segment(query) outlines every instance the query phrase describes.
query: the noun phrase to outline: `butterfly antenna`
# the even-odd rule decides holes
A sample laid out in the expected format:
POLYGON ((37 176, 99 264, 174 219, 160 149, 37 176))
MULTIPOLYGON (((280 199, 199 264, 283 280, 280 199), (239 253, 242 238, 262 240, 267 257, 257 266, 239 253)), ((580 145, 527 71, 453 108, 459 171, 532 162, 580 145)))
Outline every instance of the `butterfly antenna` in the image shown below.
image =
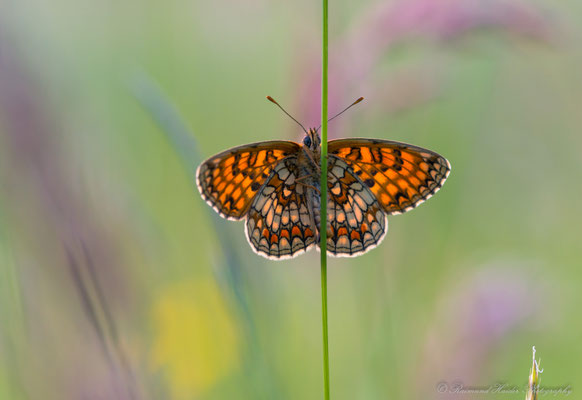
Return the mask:
MULTIPOLYGON (((359 103, 363 100, 364 100, 364 97, 360 97, 350 105, 340 112, 334 116, 329 119, 328 120, 329 123, 331 121, 342 114, 355 105, 359 103)), ((321 124, 317 129, 318 132, 321 127, 321 124)))
POLYGON ((276 105, 288 116, 300 126, 307 135, 308 133, 304 126, 292 116, 276 101, 270 96, 266 96, 267 99, 276 105))

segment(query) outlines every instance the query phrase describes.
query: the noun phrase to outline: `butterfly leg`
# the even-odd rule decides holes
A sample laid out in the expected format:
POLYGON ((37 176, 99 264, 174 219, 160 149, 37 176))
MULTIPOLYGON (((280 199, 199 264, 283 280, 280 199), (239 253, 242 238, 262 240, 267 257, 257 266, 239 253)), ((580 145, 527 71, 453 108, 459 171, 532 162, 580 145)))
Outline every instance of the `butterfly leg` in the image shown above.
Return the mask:
POLYGON ((310 175, 305 175, 295 179, 295 182, 299 184, 309 188, 316 191, 320 196, 321 194, 320 189, 312 185, 310 185, 304 182, 302 182, 303 180, 311 177, 312 178, 314 176, 310 175))

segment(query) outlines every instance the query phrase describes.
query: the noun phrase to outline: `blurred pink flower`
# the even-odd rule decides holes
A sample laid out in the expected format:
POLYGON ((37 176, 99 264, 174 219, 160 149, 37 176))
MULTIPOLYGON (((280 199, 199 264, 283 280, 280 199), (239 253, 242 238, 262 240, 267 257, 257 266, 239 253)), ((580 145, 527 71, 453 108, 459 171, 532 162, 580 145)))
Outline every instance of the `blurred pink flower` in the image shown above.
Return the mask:
MULTIPOLYGON (((437 306, 432 325, 428 332, 424 354, 420 363, 420 370, 416 378, 423 382, 423 387, 430 391, 421 395, 433 395, 437 393, 435 386, 440 382, 446 382, 450 389, 455 383, 461 383, 465 386, 489 385, 496 382, 487 382, 488 374, 482 369, 487 361, 509 336, 512 332, 524 327, 528 323, 536 325, 544 316, 545 309, 542 300, 545 289, 540 283, 531 279, 528 271, 535 270, 534 266, 519 262, 502 261, 482 266, 471 276, 454 282, 445 293, 449 293, 437 306)), ((439 398, 464 398, 458 393, 442 392, 439 398)), ((532 343, 523 343, 523 351, 529 353, 532 343)))
MULTIPOLYGON (((542 42, 550 42, 550 25, 540 10, 533 5, 512 0, 402 0, 395 2, 382 2, 370 8, 346 35, 330 45, 329 93, 329 114, 333 115, 362 94, 374 104, 381 104, 384 113, 413 107, 433 98, 438 93, 438 65, 429 65, 402 75, 389 77, 379 86, 369 86, 370 78, 382 57, 396 45, 408 40, 419 38, 439 40, 446 43, 479 29, 493 29, 503 31, 520 38, 529 38, 542 42)), ((297 79, 303 84, 299 87, 297 99, 300 120, 304 121, 310 126, 320 126, 321 76, 320 66, 318 53, 305 58, 310 63, 298 69, 299 75, 307 78, 297 79)), ((338 135, 342 126, 336 122, 330 133, 338 135)), ((348 125, 348 117, 342 117, 343 125, 348 125)))

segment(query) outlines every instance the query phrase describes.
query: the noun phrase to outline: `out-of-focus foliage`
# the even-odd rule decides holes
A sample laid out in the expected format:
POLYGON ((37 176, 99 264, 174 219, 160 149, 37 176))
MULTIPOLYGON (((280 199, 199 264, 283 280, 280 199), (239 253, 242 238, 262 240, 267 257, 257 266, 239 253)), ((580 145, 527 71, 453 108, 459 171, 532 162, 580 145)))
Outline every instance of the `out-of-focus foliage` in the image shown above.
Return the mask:
MULTIPOLYGON (((238 144, 274 139, 300 139, 298 127, 263 98, 271 94, 305 125, 319 125, 320 8, 315 2, 220 1, 100 2, 18 0, 0 3, 0 399, 319 399, 322 392, 319 264, 316 251, 288 261, 272 262, 254 255, 245 240, 242 223, 219 220, 196 192, 193 173, 201 159, 238 144)), ((389 218, 390 230, 382 246, 359 258, 329 260, 329 309, 331 386, 333 399, 381 399, 474 398, 449 391, 455 384, 481 387, 503 382, 522 388, 519 394, 490 393, 488 399, 525 398, 525 370, 533 344, 544 357, 543 387, 575 386, 582 375, 579 306, 582 301, 582 214, 576 201, 581 197, 582 3, 578 1, 460 0, 401 0, 353 2, 342 0, 330 6, 330 114, 362 95, 367 100, 330 124, 330 137, 364 136, 398 140, 433 149, 451 160, 452 172, 442 191, 415 211, 389 218)))

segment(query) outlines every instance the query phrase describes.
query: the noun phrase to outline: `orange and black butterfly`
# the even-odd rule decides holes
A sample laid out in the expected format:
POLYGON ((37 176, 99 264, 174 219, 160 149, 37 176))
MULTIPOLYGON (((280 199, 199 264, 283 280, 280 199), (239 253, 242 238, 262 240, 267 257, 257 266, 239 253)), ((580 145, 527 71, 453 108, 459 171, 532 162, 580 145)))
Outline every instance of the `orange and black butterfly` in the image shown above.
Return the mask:
MULTIPOLYGON (((301 143, 289 141, 267 141, 231 148, 204 161, 197 169, 197 186, 204 200, 223 217, 232 220, 246 220, 245 233, 251 248, 258 254, 271 259, 293 258, 319 244, 320 206, 320 136, 317 129, 309 129, 301 143)), ((445 158, 434 152, 420 147, 388 140, 357 138, 332 140, 328 142, 327 250, 330 255, 351 257, 360 255, 377 246, 383 239, 388 229, 387 216, 409 211, 425 201, 440 189, 450 172, 450 164, 445 158)))

